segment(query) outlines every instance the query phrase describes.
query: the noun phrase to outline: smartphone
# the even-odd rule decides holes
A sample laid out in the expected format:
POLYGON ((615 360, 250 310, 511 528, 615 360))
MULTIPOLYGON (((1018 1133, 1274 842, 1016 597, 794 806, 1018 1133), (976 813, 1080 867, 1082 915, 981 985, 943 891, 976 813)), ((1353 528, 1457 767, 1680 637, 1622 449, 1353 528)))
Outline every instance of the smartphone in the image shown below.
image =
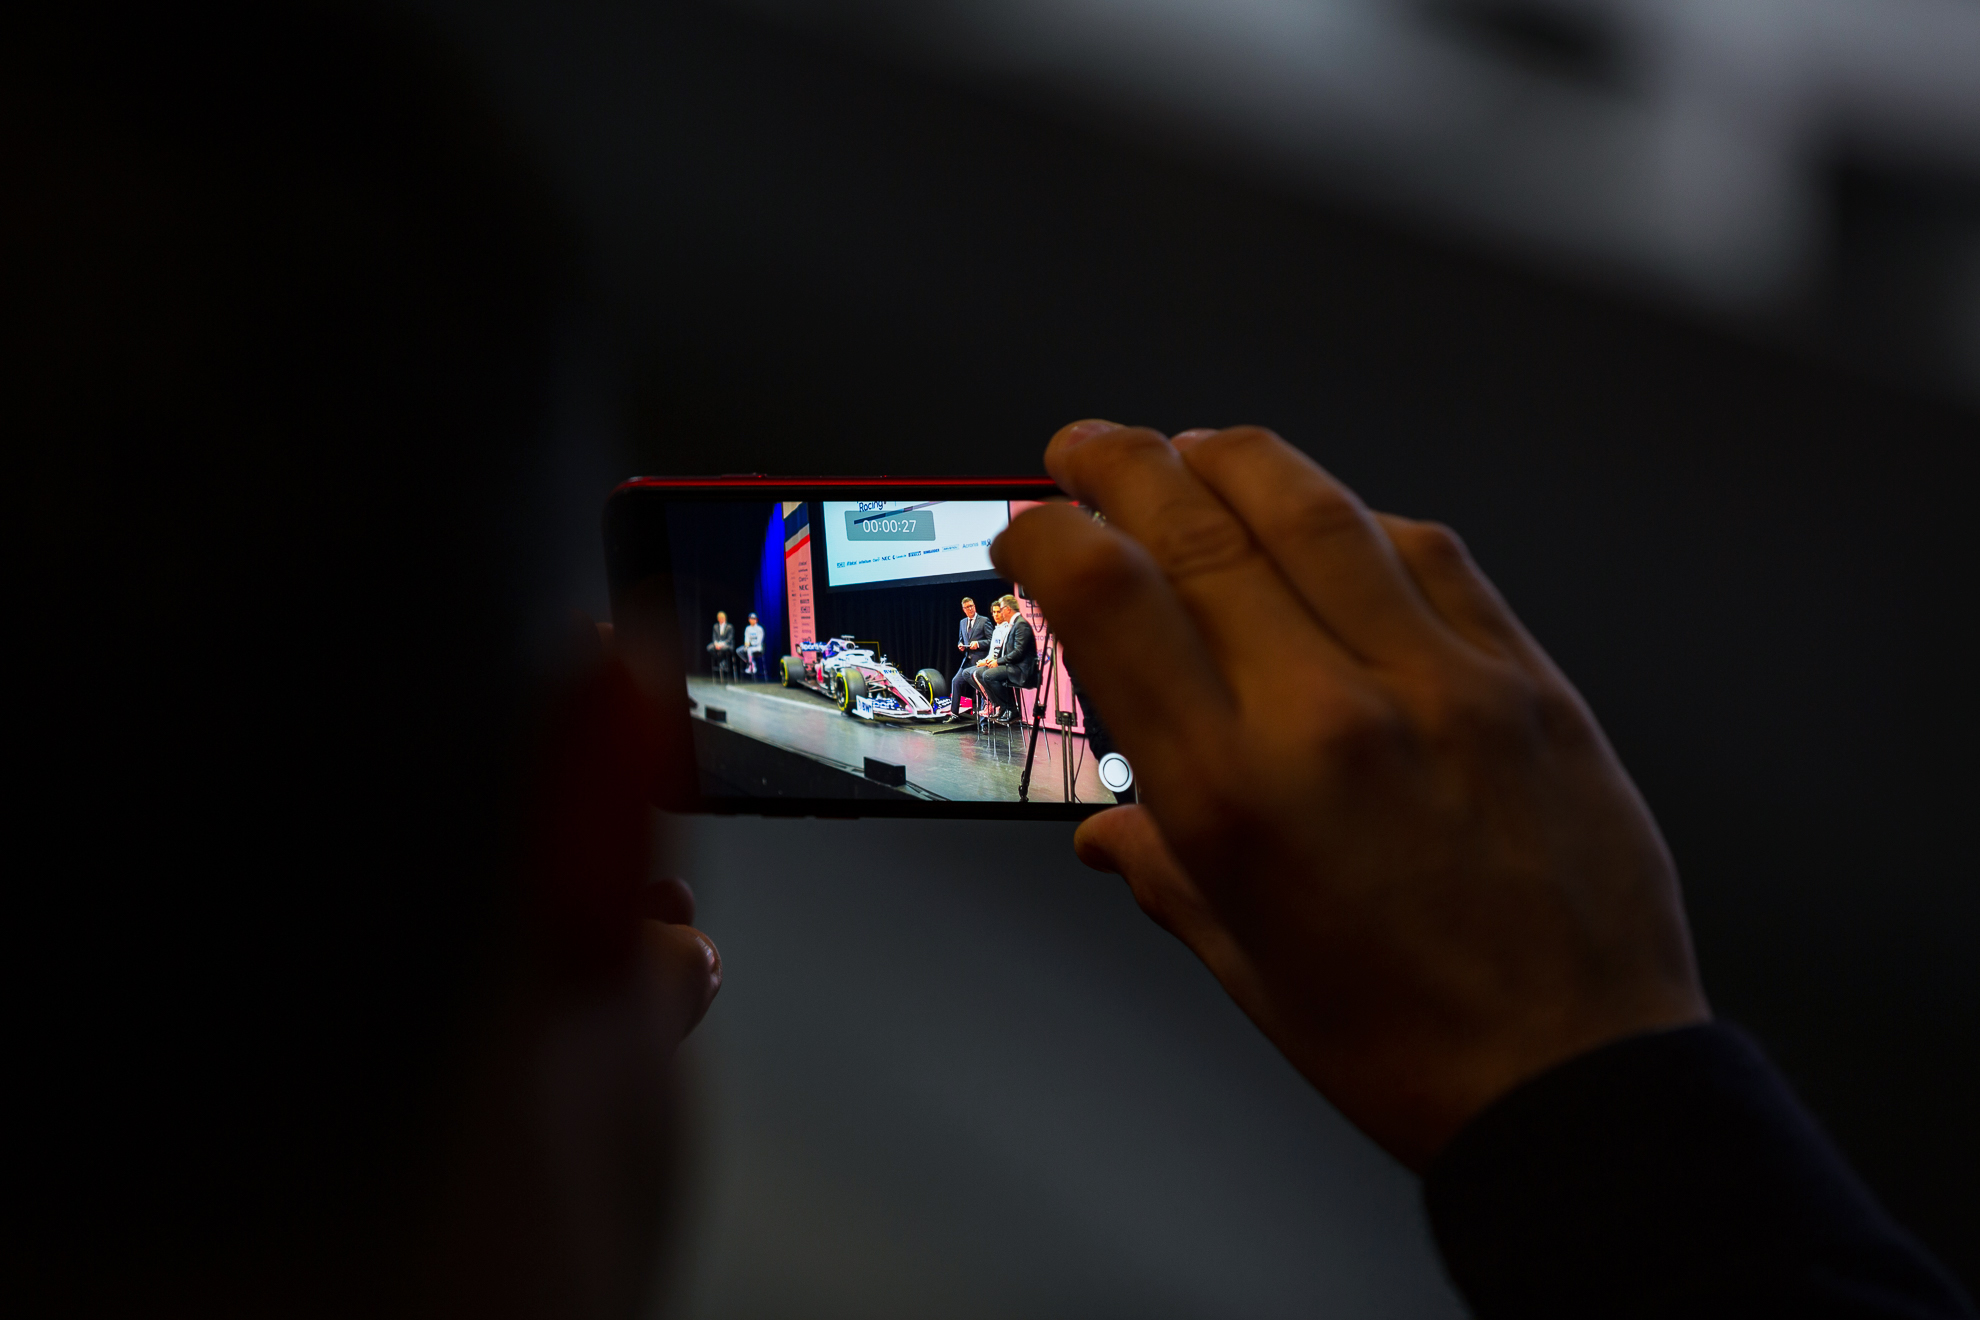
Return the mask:
POLYGON ((675 810, 741 814, 1069 819, 1133 799, 1133 772, 1083 698, 1071 656, 1023 585, 1000 577, 990 561, 989 546, 1019 513, 1037 503, 1069 499, 1047 478, 733 478, 638 477, 621 484, 608 500, 602 519, 616 644, 661 706, 668 737, 662 806, 675 810))

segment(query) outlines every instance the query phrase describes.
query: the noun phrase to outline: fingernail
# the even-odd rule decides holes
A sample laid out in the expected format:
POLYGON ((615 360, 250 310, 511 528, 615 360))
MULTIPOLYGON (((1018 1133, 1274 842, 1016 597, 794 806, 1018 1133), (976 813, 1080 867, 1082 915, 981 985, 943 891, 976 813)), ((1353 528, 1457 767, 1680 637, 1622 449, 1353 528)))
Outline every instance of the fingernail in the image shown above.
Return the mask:
POLYGON ((705 934, 697 931, 696 935, 704 949, 708 960, 708 979, 710 986, 710 999, 720 990, 722 983, 722 960, 719 950, 711 939, 705 934))
POLYGON ((1176 434, 1170 443, 1180 452, 1185 452, 1204 439, 1217 433, 1214 428, 1195 428, 1176 434))
POLYGON ((1121 428, 1120 424, 1100 419, 1086 419, 1064 427, 1056 438, 1063 447, 1070 447, 1081 443, 1093 436, 1121 428))

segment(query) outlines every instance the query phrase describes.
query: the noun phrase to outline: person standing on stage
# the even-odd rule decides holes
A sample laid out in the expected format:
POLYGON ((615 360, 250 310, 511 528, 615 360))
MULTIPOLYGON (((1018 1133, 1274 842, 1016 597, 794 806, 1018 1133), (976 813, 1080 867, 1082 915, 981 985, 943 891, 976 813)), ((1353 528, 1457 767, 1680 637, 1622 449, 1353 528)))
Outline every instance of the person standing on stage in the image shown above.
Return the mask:
POLYGON ((1038 656, 1035 635, 1029 623, 1020 615, 1018 598, 1007 594, 996 602, 995 611, 999 626, 993 635, 992 656, 979 667, 975 676, 988 701, 996 708, 996 723, 1010 724, 1016 713, 1016 690, 1035 685, 1038 677, 1038 656))
POLYGON ((758 665, 764 649, 765 631, 756 613, 751 612, 745 627, 741 652, 746 658, 745 672, 751 676, 760 679, 764 678, 764 672, 758 665))
POLYGON ((988 657, 992 633, 992 623, 987 617, 980 615, 973 598, 965 597, 960 601, 964 616, 959 623, 957 648, 963 659, 950 684, 952 718, 961 718, 957 708, 966 692, 974 692, 976 700, 981 700, 981 694, 974 689, 973 675, 977 662, 988 657))

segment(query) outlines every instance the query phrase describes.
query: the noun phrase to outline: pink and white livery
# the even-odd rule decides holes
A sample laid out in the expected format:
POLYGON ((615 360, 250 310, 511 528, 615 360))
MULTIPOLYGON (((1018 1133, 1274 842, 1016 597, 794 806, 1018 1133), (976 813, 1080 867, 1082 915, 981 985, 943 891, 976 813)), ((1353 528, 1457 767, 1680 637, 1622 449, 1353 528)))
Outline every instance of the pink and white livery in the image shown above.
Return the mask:
POLYGON ((935 669, 922 668, 911 681, 879 652, 878 643, 854 639, 850 635, 799 644, 800 656, 784 656, 780 667, 783 686, 803 686, 833 699, 848 717, 877 721, 938 723, 950 719, 952 705, 946 677, 935 669))

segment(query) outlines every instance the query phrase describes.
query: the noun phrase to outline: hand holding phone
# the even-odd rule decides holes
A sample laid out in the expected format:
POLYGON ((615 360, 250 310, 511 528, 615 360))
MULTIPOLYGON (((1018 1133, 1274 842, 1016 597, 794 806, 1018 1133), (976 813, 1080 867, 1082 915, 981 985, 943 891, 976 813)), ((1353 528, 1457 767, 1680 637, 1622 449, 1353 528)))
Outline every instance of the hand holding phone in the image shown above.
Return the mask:
POLYGON ((1067 492, 1106 515, 1054 505, 1021 514, 992 550, 998 567, 1025 583, 1079 657, 1079 678, 1133 765, 1148 805, 1110 810, 1083 823, 1076 844, 1089 864, 1125 875, 1143 909, 1193 949, 1280 1050, 1350 1118, 1404 1162, 1419 1169, 1487 1102, 1554 1064, 1614 1038, 1706 1019, 1673 866, 1652 819, 1584 703, 1445 528, 1370 512, 1334 478, 1272 433, 1252 427, 1177 436, 1089 421, 1061 430, 1047 451, 1047 466, 1067 492), (1180 659, 1151 666, 1144 651, 1151 618, 1180 659))

